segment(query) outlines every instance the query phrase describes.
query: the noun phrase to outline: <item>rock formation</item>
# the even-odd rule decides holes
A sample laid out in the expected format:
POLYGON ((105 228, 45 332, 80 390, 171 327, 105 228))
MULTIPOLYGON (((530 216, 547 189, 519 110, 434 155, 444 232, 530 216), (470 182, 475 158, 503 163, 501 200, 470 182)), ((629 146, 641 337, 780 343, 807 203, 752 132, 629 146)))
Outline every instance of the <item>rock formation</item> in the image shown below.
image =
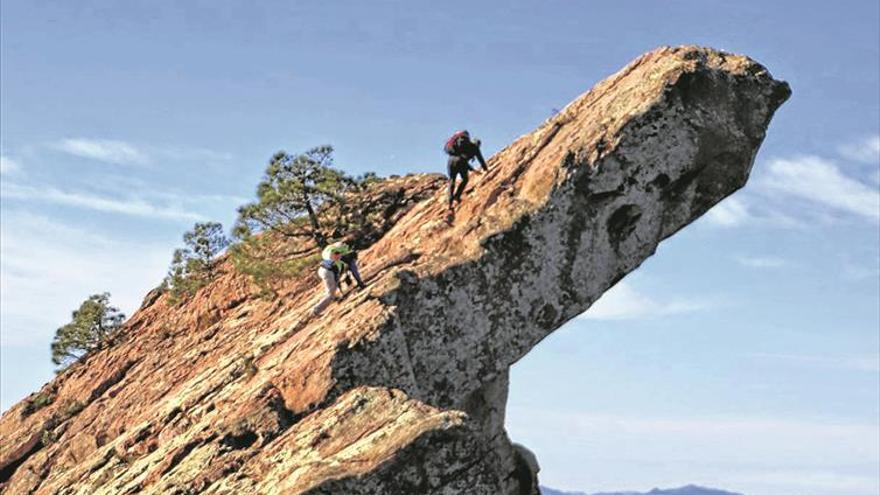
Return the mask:
POLYGON ((36 394, 6 412, 0 420, 2 492, 10 494, 255 494, 537 494, 534 456, 510 442, 503 427, 509 367, 551 332, 587 309, 600 295, 654 252, 658 244, 744 185, 772 115, 790 94, 787 84, 774 80, 764 67, 745 57, 697 47, 661 48, 643 55, 488 160, 490 171, 475 180, 453 222, 446 223, 443 180, 435 176, 404 177, 388 182, 411 200, 395 214, 393 225, 359 258, 370 289, 352 293, 316 318, 308 311, 320 296, 317 279, 311 272, 293 281, 274 301, 258 297, 249 279, 227 265, 224 274, 185 303, 171 307, 162 293, 151 293, 127 323, 118 342, 65 371, 36 394))

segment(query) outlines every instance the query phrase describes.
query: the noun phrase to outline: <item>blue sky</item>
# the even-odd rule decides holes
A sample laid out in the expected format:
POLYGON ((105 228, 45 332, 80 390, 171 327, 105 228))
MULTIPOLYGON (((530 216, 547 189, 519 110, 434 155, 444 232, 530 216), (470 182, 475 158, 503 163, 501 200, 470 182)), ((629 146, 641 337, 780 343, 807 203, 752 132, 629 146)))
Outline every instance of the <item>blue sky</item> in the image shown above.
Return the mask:
POLYGON ((510 436, 535 450, 542 464, 542 482, 556 488, 593 491, 702 483, 752 495, 868 495, 880 491, 880 335, 880 16, 877 1, 809 2, 630 1, 458 2, 125 2, 39 2, 3 0, 0 15, 0 203, 0 405, 5 409, 53 376, 48 347, 55 330, 88 294, 106 291, 128 315, 161 279, 183 232, 199 219, 232 223, 236 207, 251 198, 269 157, 277 150, 301 151, 318 144, 333 143, 338 165, 354 173, 443 172, 442 140, 454 129, 467 127, 479 136, 492 154, 638 55, 659 45, 702 44, 751 56, 792 85, 793 95, 774 118, 748 186, 662 246, 655 255, 584 314, 548 338, 513 368, 508 420, 510 436))

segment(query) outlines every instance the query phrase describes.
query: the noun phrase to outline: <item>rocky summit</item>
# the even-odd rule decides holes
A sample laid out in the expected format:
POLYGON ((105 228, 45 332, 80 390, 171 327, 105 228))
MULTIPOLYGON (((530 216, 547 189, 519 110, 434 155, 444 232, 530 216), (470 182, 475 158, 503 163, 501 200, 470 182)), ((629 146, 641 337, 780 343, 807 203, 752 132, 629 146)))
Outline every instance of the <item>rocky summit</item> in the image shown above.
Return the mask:
POLYGON ((251 280, 226 262, 219 277, 182 304, 170 305, 167 293, 151 292, 111 346, 91 354, 1 416, 0 491, 6 494, 538 494, 536 457, 511 442, 503 428, 509 368, 547 335, 584 311, 608 289, 652 254, 657 245, 745 184, 773 113, 790 95, 789 87, 749 58, 700 47, 661 48, 644 54, 489 159, 489 172, 475 177, 452 221, 446 218, 445 183, 440 176, 408 176, 384 182, 401 197, 380 236, 360 254, 361 271, 370 287, 350 293, 316 318, 309 311, 323 293, 313 269, 289 281, 275 298, 261 297, 251 280))

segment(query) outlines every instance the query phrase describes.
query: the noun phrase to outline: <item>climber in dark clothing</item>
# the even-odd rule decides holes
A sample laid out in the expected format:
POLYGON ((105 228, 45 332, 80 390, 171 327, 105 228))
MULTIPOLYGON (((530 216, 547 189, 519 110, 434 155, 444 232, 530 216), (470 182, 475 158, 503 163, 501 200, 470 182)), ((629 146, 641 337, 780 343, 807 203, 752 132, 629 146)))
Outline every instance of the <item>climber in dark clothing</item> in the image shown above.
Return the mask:
POLYGON ((469 172, 474 170, 469 163, 476 156, 484 172, 488 169, 480 150, 480 140, 471 138, 467 130, 457 132, 448 140, 444 149, 450 156, 447 163, 449 180, 448 193, 448 205, 451 210, 455 201, 461 202, 461 197, 467 185, 469 172), (456 190, 456 179, 460 174, 461 180, 456 190))

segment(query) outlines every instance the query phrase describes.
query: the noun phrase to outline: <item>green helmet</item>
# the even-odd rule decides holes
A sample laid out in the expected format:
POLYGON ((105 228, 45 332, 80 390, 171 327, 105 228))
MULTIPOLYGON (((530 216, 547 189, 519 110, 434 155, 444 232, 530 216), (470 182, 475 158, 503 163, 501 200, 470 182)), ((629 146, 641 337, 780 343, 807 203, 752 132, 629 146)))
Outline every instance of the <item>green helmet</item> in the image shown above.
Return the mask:
POLYGON ((325 247, 322 253, 322 258, 326 260, 332 260, 332 255, 336 253, 343 255, 350 253, 351 249, 345 244, 341 242, 336 242, 325 247))

